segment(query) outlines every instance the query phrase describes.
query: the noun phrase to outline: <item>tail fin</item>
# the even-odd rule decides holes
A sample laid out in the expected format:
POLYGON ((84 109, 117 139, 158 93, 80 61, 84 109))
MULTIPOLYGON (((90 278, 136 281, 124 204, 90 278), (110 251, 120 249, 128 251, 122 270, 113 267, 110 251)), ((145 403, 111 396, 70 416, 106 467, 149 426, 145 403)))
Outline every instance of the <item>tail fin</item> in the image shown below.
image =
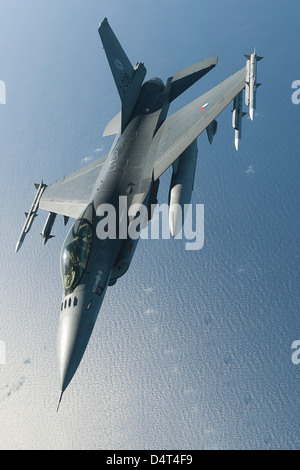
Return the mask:
POLYGON ((106 17, 100 25, 98 30, 107 58, 117 87, 122 103, 122 112, 121 129, 123 130, 127 124, 140 93, 141 86, 146 74, 146 70, 143 64, 140 63, 133 67, 119 42, 111 28, 106 17))

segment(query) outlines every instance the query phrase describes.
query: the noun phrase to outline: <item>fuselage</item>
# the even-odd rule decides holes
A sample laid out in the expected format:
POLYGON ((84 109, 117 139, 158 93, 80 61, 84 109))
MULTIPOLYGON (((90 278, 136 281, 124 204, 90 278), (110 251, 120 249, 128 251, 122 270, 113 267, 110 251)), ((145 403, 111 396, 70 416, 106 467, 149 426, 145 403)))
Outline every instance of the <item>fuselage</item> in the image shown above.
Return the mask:
POLYGON ((108 286, 113 284, 129 267, 138 239, 124 238, 124 225, 121 238, 119 231, 113 239, 108 236, 99 238, 97 228, 104 215, 99 209, 110 205, 115 208, 118 219, 117 228, 120 229, 120 219, 127 229, 132 220, 127 215, 128 208, 134 204, 147 204, 147 198, 151 189, 154 153, 149 152, 152 139, 158 124, 162 108, 165 101, 164 86, 158 78, 144 84, 131 119, 123 132, 118 134, 112 146, 107 159, 100 172, 93 189, 90 200, 86 208, 70 229, 63 246, 61 254, 61 273, 64 290, 61 308, 58 337, 58 358, 60 374, 61 390, 64 391, 71 380, 85 351, 108 286), (126 211, 119 207, 120 195, 127 204, 126 211))

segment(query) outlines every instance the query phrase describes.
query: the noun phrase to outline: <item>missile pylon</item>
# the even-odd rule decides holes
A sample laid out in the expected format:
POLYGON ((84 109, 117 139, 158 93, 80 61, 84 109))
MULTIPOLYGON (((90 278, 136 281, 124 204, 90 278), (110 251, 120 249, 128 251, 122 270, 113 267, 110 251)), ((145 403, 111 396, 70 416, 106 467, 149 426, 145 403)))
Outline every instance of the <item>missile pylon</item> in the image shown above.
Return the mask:
POLYGON ((206 129, 208 138, 210 144, 212 144, 215 133, 216 135, 217 129, 217 122, 215 118, 207 127, 206 129))

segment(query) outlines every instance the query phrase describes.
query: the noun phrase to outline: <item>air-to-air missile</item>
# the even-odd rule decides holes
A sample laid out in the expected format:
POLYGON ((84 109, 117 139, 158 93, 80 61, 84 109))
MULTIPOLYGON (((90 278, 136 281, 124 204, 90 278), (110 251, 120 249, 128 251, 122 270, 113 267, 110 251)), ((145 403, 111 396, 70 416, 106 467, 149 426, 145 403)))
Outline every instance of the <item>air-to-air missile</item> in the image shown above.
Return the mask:
POLYGON ((233 102, 232 119, 232 126, 235 131, 235 147, 238 152, 239 145, 239 141, 241 140, 242 120, 242 117, 248 113, 243 112, 242 109, 242 96, 243 92, 242 91, 234 98, 233 102))
POLYGON ((259 61, 264 58, 256 55, 256 50, 250 55, 244 55, 247 59, 246 66, 246 72, 245 95, 245 103, 249 108, 250 119, 253 121, 254 117, 254 112, 256 108, 256 90, 261 84, 256 82, 256 65, 257 61, 259 61))
POLYGON ((15 252, 16 252, 20 249, 25 237, 29 231, 35 218, 37 214, 38 209, 40 200, 44 190, 47 185, 42 182, 39 184, 34 184, 37 189, 37 191, 35 197, 28 213, 25 212, 26 220, 21 232, 21 233, 16 245, 15 252))

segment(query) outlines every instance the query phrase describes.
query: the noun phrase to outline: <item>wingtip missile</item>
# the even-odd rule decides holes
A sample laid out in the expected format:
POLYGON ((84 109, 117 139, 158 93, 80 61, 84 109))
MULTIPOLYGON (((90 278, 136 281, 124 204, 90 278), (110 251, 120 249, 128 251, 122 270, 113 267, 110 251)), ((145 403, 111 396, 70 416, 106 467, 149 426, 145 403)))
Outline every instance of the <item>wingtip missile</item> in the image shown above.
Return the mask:
POLYGON ((37 212, 39 207, 39 203, 46 185, 42 182, 39 184, 35 184, 37 191, 32 204, 30 208, 29 212, 25 212, 26 220, 21 232, 20 236, 16 245, 15 252, 19 251, 25 238, 31 227, 34 220, 37 216, 37 212))
POLYGON ((249 113, 251 121, 253 121, 255 113, 256 105, 256 90, 261 84, 256 83, 257 62, 264 58, 261 56, 257 56, 255 48, 254 51, 251 55, 244 55, 247 59, 246 66, 245 94, 245 102, 248 107, 249 105, 249 113))

